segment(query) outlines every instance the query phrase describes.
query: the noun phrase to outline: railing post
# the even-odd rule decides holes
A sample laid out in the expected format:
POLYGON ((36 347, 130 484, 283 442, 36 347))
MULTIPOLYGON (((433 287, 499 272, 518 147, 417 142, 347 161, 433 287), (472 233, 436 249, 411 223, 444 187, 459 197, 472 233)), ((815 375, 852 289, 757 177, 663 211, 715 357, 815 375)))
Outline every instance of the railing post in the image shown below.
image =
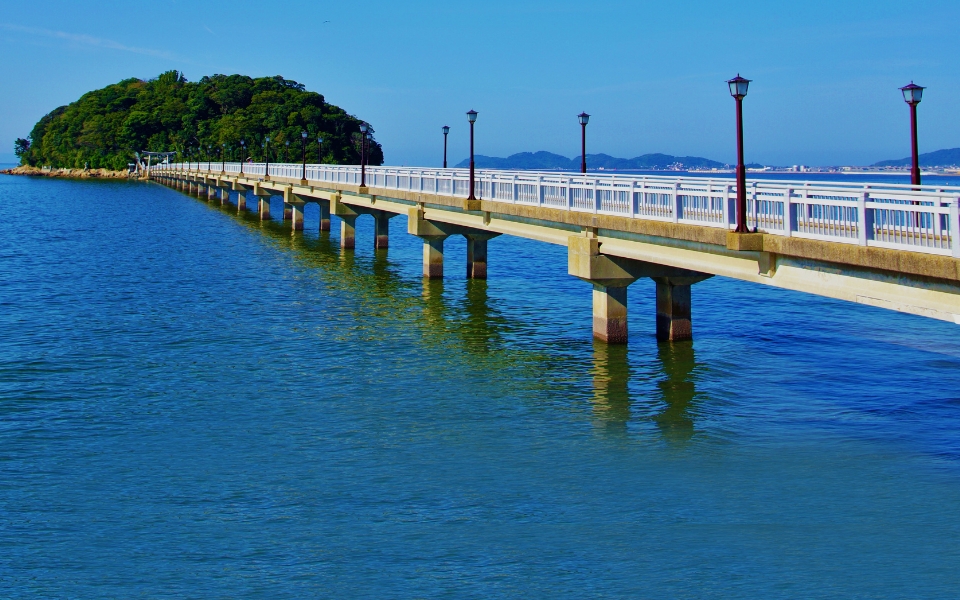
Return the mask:
POLYGON ((955 198, 951 200, 949 210, 949 225, 952 253, 953 258, 960 258, 960 198, 955 198))
POLYGON ((868 240, 872 238, 872 225, 873 221, 872 216, 872 211, 868 211, 866 204, 869 199, 869 191, 864 191, 858 199, 858 204, 857 208, 858 214, 858 245, 865 246, 868 244, 868 240))
POLYGON ((728 229, 731 223, 730 218, 730 210, 731 192, 732 186, 728 185, 725 185, 722 206, 724 227, 728 229))
POLYGON ((598 192, 598 180, 594 177, 592 190, 593 188, 594 213, 598 213, 600 209, 600 198, 598 192))
POLYGON ((572 191, 571 178, 567 178, 567 211, 572 210, 573 204, 573 195, 572 191))
POLYGON ((679 183, 673 183, 673 222, 677 223, 682 216, 682 204, 681 197, 679 193, 679 183))
POLYGON ((785 237, 791 237, 795 223, 795 213, 792 201, 792 188, 787 188, 784 193, 783 216, 783 232, 785 237))

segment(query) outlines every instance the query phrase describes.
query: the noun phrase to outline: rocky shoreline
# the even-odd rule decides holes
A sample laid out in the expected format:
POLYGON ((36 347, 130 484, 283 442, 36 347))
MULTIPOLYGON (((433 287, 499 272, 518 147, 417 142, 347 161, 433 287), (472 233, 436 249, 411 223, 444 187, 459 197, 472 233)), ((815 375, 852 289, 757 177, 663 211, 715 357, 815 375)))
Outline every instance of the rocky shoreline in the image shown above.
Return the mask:
POLYGON ((11 175, 23 175, 82 179, 88 178, 107 179, 129 179, 138 177, 136 173, 130 173, 126 171, 118 171, 103 169, 45 169, 29 166, 19 166, 11 169, 0 170, 0 173, 11 175))

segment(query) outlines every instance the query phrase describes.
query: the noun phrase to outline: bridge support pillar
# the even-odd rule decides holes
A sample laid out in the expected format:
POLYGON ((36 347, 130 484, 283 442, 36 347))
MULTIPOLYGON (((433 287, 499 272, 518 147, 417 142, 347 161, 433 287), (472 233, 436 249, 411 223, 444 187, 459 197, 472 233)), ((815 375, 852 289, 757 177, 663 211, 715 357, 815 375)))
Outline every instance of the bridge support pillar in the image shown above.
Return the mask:
POLYGON ((341 249, 355 249, 355 242, 356 216, 345 215, 341 215, 341 222, 340 245, 341 249))
POLYGON ((246 210, 246 197, 244 192, 238 192, 237 200, 238 214, 246 210))
POLYGON ((225 187, 220 189, 220 205, 223 206, 229 203, 229 195, 230 189, 225 187))
POLYGON ((613 344, 625 344, 628 338, 627 317, 627 285, 605 285, 598 283, 593 283, 593 337, 602 341, 613 344))
POLYGON ((676 284, 669 278, 655 278, 656 286, 656 336, 659 341, 683 341, 692 339, 691 308, 691 284, 676 284))
POLYGON ((270 196, 259 196, 258 199, 258 208, 259 216, 262 221, 270 220, 270 196))
POLYGON ((293 216, 293 210, 291 205, 285 201, 283 208, 283 221, 288 221, 292 220, 293 216))
POLYGON ((432 279, 443 279, 443 244, 447 236, 429 236, 427 237, 422 237, 424 243, 423 250, 423 274, 425 278, 432 279))
POLYGON ((329 232, 331 228, 330 217, 330 201, 320 201, 317 203, 319 208, 319 231, 324 232, 329 232))
POLYGON ((304 225, 304 204, 300 203, 290 203, 291 211, 291 218, 292 224, 291 228, 292 232, 303 231, 304 225))
POLYGON ((568 246, 568 273, 591 283, 593 287, 593 334, 595 338, 610 343, 626 343, 628 337, 627 322, 627 287, 640 277, 651 277, 656 283, 657 339, 661 341, 683 341, 692 339, 690 286, 712 276, 705 273, 601 254, 599 241, 594 230, 585 232, 580 236, 570 236, 568 246))
POLYGON ((490 233, 466 233, 464 236, 467 242, 467 270, 466 277, 469 279, 487 279, 487 254, 488 240, 498 236, 500 234, 490 233))
POLYGON ((375 220, 374 249, 387 249, 389 244, 389 220, 395 215, 387 212, 378 210, 371 213, 375 220))

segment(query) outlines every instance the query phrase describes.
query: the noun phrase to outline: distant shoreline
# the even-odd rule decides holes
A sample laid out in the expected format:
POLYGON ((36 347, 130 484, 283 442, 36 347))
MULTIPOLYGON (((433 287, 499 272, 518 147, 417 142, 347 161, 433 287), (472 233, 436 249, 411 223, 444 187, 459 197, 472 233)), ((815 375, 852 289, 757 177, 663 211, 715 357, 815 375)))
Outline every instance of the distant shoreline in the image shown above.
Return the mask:
POLYGON ((36 176, 77 179, 127 179, 136 178, 136 174, 125 171, 116 171, 104 169, 45 169, 29 166, 18 166, 11 169, 0 170, 1 174, 36 176))

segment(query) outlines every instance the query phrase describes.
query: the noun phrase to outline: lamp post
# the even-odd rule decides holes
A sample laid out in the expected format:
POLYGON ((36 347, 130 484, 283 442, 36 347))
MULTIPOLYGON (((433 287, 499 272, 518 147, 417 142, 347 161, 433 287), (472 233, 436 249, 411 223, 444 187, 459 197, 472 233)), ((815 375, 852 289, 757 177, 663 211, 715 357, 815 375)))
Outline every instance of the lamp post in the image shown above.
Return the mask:
POLYGON ((742 102, 747 93, 750 80, 744 79, 739 74, 734 79, 728 80, 729 91, 736 101, 737 145, 737 156, 738 160, 736 173, 737 185, 736 233, 749 233, 746 221, 747 204, 746 199, 746 191, 745 170, 743 144, 742 102))
POLYGON ((447 167, 447 145, 448 135, 450 127, 446 125, 442 127, 442 131, 444 138, 444 145, 443 164, 443 168, 446 169, 447 167))
POLYGON ((305 153, 306 145, 307 133, 306 129, 301 131, 302 149, 302 169, 301 184, 305 184, 307 183, 305 170, 306 168, 306 157, 305 153))
POLYGON ((221 143, 221 173, 225 173, 225 158, 226 154, 227 146, 225 143, 221 143))
POLYGON ((474 149, 474 127, 478 114, 474 109, 466 112, 470 126, 470 151, 469 174, 469 193, 468 200, 475 200, 475 172, 474 149))
POLYGON ((322 164, 322 144, 323 140, 322 136, 318 136, 317 138, 318 148, 318 164, 322 164))
POLYGON ((269 181, 269 150, 270 136, 265 136, 264 148, 265 168, 265 175, 264 179, 269 181))
POLYGON ((240 144, 241 148, 240 163, 240 172, 242 176, 243 170, 245 158, 245 140, 241 139, 240 144))
POLYGON ((921 101, 924 88, 915 84, 911 81, 909 85, 900 88, 902 92, 905 102, 910 106, 911 124, 912 161, 911 176, 911 185, 921 185, 921 178, 919 162, 917 126, 917 106, 921 101))
POLYGON ((286 163, 287 160, 289 160, 289 147, 290 143, 288 139, 286 142, 285 140, 285 145, 283 157, 283 163, 286 163))
POLYGON ((581 144, 582 150, 581 173, 585 174, 587 170, 586 163, 585 129, 587 124, 588 124, 590 115, 584 112, 583 112, 577 116, 582 129, 581 144))
POLYGON ((365 157, 366 139, 366 135, 369 129, 369 125, 365 122, 360 123, 361 137, 361 180, 360 187, 365 187, 365 157))

